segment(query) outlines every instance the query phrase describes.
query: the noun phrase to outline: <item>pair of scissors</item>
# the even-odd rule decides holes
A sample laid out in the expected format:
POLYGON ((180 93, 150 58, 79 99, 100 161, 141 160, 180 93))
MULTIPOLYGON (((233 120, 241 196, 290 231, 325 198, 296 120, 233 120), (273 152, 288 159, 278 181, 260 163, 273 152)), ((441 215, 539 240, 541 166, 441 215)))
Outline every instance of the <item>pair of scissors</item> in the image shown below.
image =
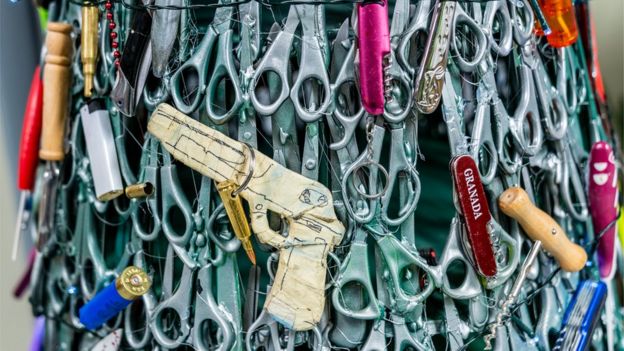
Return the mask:
POLYGON ((326 67, 328 59, 326 53, 328 49, 325 37, 324 20, 324 5, 302 4, 300 5, 291 5, 284 28, 277 35, 256 68, 249 89, 250 99, 256 111, 262 115, 273 115, 289 97, 298 116, 305 122, 313 122, 321 118, 329 107, 331 94, 330 84, 326 67), (268 102, 264 101, 257 93, 257 87, 267 81, 269 72, 276 74, 280 81, 281 89, 277 97, 268 102), (302 27, 301 54, 297 77, 291 86, 291 70, 289 64, 296 30, 300 23, 302 27), (308 85, 313 85, 318 84, 319 94, 316 101, 305 106, 305 91, 308 85))
POLYGON ((175 253, 171 243, 167 249, 164 271, 161 290, 162 294, 160 301, 156 306, 149 321, 150 328, 155 339, 161 346, 169 349, 179 347, 183 345, 189 337, 191 330, 192 301, 193 297, 195 276, 193 268, 184 264, 182 268, 182 273, 177 286, 174 292, 174 275, 175 253))
POLYGON ((359 90, 356 85, 355 68, 355 62, 356 46, 353 40, 349 37, 348 20, 345 20, 339 29, 333 44, 331 64, 330 66, 331 96, 333 97, 332 116, 327 118, 330 125, 337 124, 332 131, 332 143, 328 146, 333 150, 339 150, 344 148, 349 145, 360 122, 365 113, 363 106, 360 102, 359 90), (339 126, 340 131, 336 130, 339 126))
MULTIPOLYGON (((143 295, 126 308, 124 315, 124 337, 129 346, 135 349, 142 349, 147 347, 153 340, 152 331, 148 323, 152 319, 152 315, 157 305, 157 299, 152 288, 143 295), (137 321, 141 321, 143 324, 136 325, 137 321)), ((143 249, 139 249, 134 255, 133 260, 133 265, 140 268, 149 273, 149 268, 145 260, 145 253, 143 249)), ((132 238, 138 238, 135 234, 132 238)))
POLYGON ((155 187, 153 194, 144 198, 135 198, 131 200, 132 211, 131 216, 134 230, 140 239, 144 241, 152 241, 157 239, 162 227, 161 214, 159 207, 159 194, 160 192, 158 180, 159 170, 159 146, 158 142, 155 138, 148 136, 143 145, 143 151, 141 155, 140 165, 140 169, 137 181, 143 183, 148 183, 155 187))
MULTIPOLYGON (((216 9, 213 21, 193 55, 179 67, 177 71, 170 78, 170 92, 177 109, 186 114, 190 114, 198 109, 203 96, 208 117, 215 123, 222 124, 226 122, 237 113, 243 101, 232 45, 233 41, 232 18, 234 11, 233 6, 221 6, 216 9), (222 84, 229 85, 233 93, 233 97, 230 104, 220 100, 219 94, 223 93, 222 84), (185 80, 196 74, 198 82, 196 88, 193 92, 186 84, 185 80), (214 64, 211 65, 211 57, 215 57, 214 64), (211 75, 207 75, 212 68, 211 75)), ((222 5, 228 4, 228 0, 222 0, 218 3, 222 5)))

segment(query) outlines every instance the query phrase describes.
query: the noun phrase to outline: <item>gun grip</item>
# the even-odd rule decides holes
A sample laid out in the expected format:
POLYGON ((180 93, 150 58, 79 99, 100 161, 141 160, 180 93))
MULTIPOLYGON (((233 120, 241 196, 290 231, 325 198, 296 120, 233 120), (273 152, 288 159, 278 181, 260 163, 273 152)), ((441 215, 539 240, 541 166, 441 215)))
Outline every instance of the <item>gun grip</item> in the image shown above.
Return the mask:
POLYGON ((320 320, 325 302, 325 287, 326 261, 328 250, 328 245, 306 245, 304 246, 293 246, 281 249, 279 255, 278 267, 275 276, 273 285, 266 300, 265 307, 274 319, 294 330, 300 331, 312 329, 320 320))

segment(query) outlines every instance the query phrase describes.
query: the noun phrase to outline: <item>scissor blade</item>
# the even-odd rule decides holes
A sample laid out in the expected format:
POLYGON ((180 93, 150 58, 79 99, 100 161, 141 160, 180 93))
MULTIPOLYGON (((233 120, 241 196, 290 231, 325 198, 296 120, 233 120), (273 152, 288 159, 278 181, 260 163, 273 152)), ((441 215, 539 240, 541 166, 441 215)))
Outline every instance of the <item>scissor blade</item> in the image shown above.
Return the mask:
POLYGON ((330 81, 334 82, 335 81, 340 69, 342 66, 345 58, 348 51, 344 44, 347 39, 348 41, 348 27, 349 23, 348 19, 345 19, 340 27, 334 40, 332 44, 332 52, 330 70, 330 81))

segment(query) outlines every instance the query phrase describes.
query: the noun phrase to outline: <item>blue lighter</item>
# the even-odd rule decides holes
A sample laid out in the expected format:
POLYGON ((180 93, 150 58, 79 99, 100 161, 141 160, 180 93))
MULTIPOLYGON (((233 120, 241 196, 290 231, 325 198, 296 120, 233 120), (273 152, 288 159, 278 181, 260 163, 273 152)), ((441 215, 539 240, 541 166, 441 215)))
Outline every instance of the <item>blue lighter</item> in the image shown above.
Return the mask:
POLYGON ((120 275, 113 284, 110 284, 102 290, 92 299, 79 310, 79 314, 80 322, 84 325, 86 329, 93 330, 98 328, 125 308, 135 299, 145 294, 151 286, 151 282, 145 271, 135 266, 128 266, 120 275))

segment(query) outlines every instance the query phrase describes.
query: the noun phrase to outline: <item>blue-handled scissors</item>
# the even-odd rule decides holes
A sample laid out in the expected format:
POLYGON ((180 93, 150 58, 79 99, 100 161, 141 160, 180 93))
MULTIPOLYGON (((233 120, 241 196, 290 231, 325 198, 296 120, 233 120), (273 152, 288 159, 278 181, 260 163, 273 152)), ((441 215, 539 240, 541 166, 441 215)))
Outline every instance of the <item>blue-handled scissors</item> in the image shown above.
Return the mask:
MULTIPOLYGON (((201 105, 201 99, 205 94, 205 106, 208 116, 214 123, 221 124, 226 122, 237 113, 243 102, 237 69, 234 58, 234 53, 232 48, 233 34, 231 27, 234 10, 233 6, 221 6, 216 9, 213 22, 208 29, 195 53, 172 75, 170 82, 170 89, 173 100, 177 109, 186 114, 191 114, 201 105), (231 85, 233 96, 231 101, 221 101, 217 95, 222 91, 221 84, 231 85), (192 74, 197 74, 198 85, 196 91, 189 91, 185 81, 192 74), (214 55, 215 59, 213 66, 211 59, 214 55), (208 74, 212 68, 212 72, 209 79, 208 74), (215 42, 218 47, 214 49, 215 42)), ((226 4, 228 0, 221 0, 218 4, 226 4)))

